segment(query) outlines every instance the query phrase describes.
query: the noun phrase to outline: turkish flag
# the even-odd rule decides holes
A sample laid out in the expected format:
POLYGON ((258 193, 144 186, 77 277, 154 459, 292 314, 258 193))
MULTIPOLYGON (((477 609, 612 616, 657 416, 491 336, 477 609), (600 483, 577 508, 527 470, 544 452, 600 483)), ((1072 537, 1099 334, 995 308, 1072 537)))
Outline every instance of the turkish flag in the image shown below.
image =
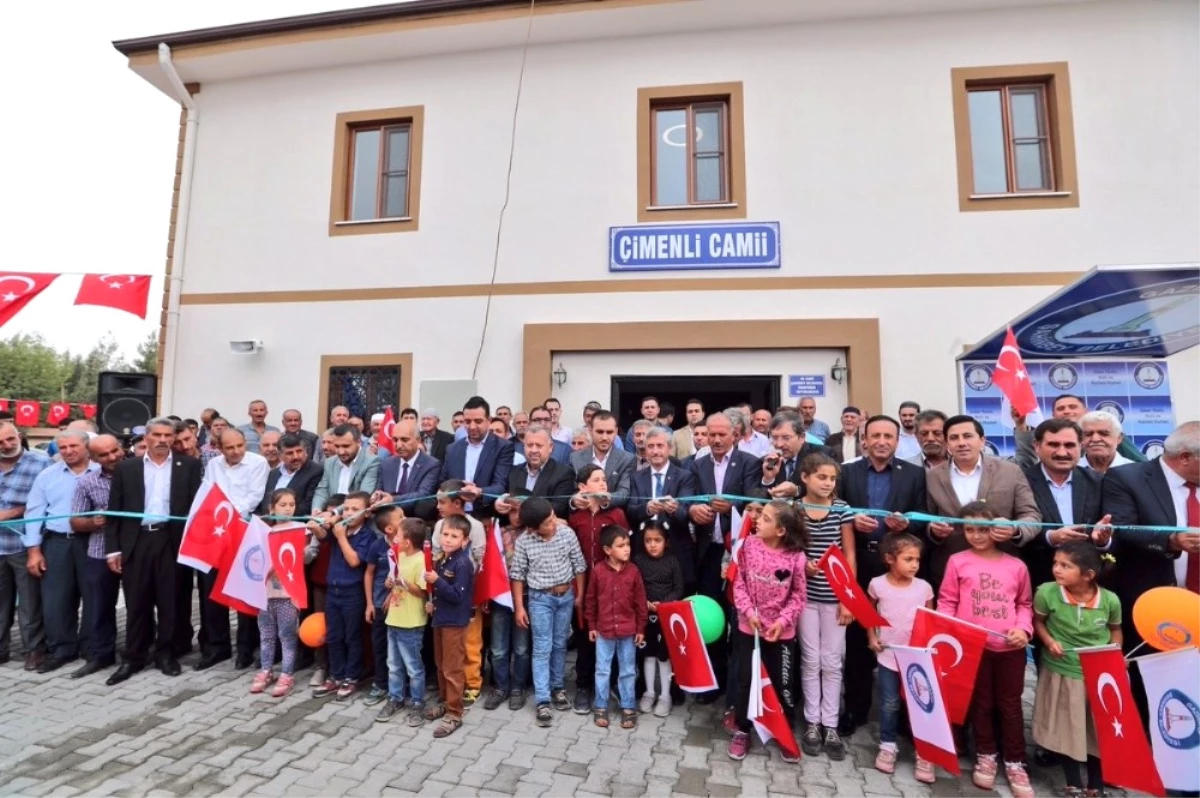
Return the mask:
POLYGON ((47 416, 47 424, 50 426, 56 426, 66 421, 70 413, 70 404, 65 402, 56 402, 50 404, 47 416))
POLYGON ((859 624, 865 628, 890 626, 887 620, 879 614, 857 582, 849 567, 844 554, 837 545, 830 545, 818 562, 818 566, 823 572, 830 586, 843 606, 852 613, 859 624))
MULTIPOLYGON (((743 515, 734 506, 731 510, 731 530, 735 535, 726 536, 725 542, 726 550, 730 552, 730 561, 726 571, 725 581, 727 597, 730 603, 733 604, 733 586, 740 568, 740 554, 745 541, 754 532, 754 518, 749 514, 743 515)), ((720 523, 718 518, 714 523, 720 523)))
POLYGON ((956 724, 965 723, 987 635, 984 629, 944 614, 921 607, 917 611, 910 640, 911 647, 933 649, 941 683, 945 687, 946 703, 950 722, 956 724))
MULTIPOLYGON (((432 545, 430 540, 426 539, 423 550, 425 561, 425 567, 427 573, 433 571, 433 558, 432 545)), ((432 583, 427 585, 427 592, 432 596, 434 588, 432 583)))
POLYGON ((1119 648, 1115 647, 1079 652, 1089 706, 1095 728, 1103 779, 1106 783, 1159 796, 1165 796, 1164 785, 1155 764, 1150 745, 1130 689, 1126 663, 1119 648))
POLYGON ((91 419, 95 418, 97 411, 97 406, 94 404, 81 404, 80 407, 85 419, 91 420, 91 419))
POLYGON ((383 420, 381 424, 380 429, 375 438, 375 442, 378 449, 387 451, 394 456, 396 453, 395 445, 393 439, 395 423, 391 407, 388 407, 385 412, 383 420))
POLYGON ((1013 330, 1009 326, 1008 331, 994 370, 993 381, 1007 398, 1016 412, 1021 416, 1025 416, 1038 409, 1038 402, 1028 372, 1025 367, 1013 330))
POLYGON ((476 576, 474 588, 474 604, 478 606, 486 605, 488 601, 494 601, 510 609, 514 608, 510 582, 504 552, 499 521, 494 519, 486 541, 486 546, 481 567, 476 576))
POLYGON ((267 537, 271 560, 271 567, 277 579, 288 593, 296 607, 302 610, 307 608, 307 588, 305 577, 303 553, 307 542, 307 530, 303 524, 290 523, 274 527, 267 537))
POLYGON ((270 565, 268 558, 268 538, 270 529, 259 517, 253 517, 249 523, 243 522, 236 531, 225 552, 210 597, 214 601, 243 614, 255 616, 267 607, 267 597, 266 578, 270 565))
POLYGON ((0 399, 0 411, 7 412, 9 409, 9 399, 0 399))
POLYGON ((16 404, 15 413, 15 421, 18 426, 23 426, 27 427, 34 426, 38 423, 41 415, 41 403, 29 400, 18 400, 16 404))
POLYGON ((59 274, 32 273, 0 272, 0 326, 4 325, 57 278, 59 274))
POLYGON ((776 741, 782 751, 796 758, 800 757, 800 751, 790 724, 783 712, 766 667, 761 661, 761 657, 758 634, 756 634, 751 666, 752 676, 747 717, 753 724, 764 745, 772 739, 776 741))
POLYGON ((240 534, 246 526, 221 488, 214 483, 204 483, 197 494, 188 517, 177 557, 178 562, 206 573, 215 568, 220 568, 228 549, 236 549, 236 544, 230 547, 230 538, 236 537, 240 540, 240 534))
POLYGON ((124 275, 102 274, 84 276, 74 304, 104 306, 127 312, 144 319, 146 318, 151 277, 147 275, 124 275))
POLYGON ((718 683, 695 617, 693 604, 686 601, 659 603, 658 616, 677 684, 683 690, 689 692, 705 692, 718 689, 718 683))

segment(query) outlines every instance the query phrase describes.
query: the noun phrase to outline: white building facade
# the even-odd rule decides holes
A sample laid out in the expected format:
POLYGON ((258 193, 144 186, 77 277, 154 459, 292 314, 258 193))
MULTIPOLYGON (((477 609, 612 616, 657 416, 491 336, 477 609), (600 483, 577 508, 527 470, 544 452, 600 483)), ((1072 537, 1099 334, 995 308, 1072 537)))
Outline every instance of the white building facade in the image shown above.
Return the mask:
MULTIPOLYGON (((818 415, 835 428, 842 404, 891 413, 905 399, 950 411, 958 405, 957 355, 1096 265, 1200 261, 1200 82, 1197 4, 1183 0, 1142 3, 1038 0, 611 0, 535 3, 509 2, 417 0, 365 18, 346 11, 324 17, 118 42, 134 70, 166 92, 171 68, 193 92, 192 152, 182 155, 172 268, 179 312, 165 314, 164 409, 191 414, 211 404, 237 417, 251 397, 317 417, 341 396, 385 375, 371 403, 440 404, 447 422, 454 396, 476 391, 496 403, 526 408, 557 394, 570 424, 588 399, 610 405, 624 379, 629 392, 691 376, 757 377, 787 405, 819 382, 818 415), (647 239, 627 227, 688 224, 687 239, 647 239), (231 340, 263 342, 252 356, 230 353, 231 340), (157 51, 160 40, 172 49, 166 70, 157 51), (649 270, 622 269, 639 253, 649 270)), ((1196 408, 1200 395, 1196 348, 1171 360, 1176 407, 1196 408)))

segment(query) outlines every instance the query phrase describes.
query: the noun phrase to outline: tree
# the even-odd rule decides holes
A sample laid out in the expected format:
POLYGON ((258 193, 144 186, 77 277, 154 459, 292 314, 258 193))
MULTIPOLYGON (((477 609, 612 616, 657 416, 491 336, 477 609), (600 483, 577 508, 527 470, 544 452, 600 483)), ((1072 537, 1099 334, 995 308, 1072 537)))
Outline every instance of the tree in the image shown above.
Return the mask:
POLYGON ((65 375, 62 389, 65 394, 66 400, 75 403, 93 403, 97 401, 97 388, 100 373, 106 371, 125 371, 128 367, 119 355, 117 342, 110 336, 106 336, 97 342, 87 356, 72 355, 68 352, 63 354, 65 375))
POLYGON ((159 333, 157 329, 149 333, 147 338, 140 343, 137 349, 137 355, 131 367, 135 371, 157 374, 157 357, 159 341, 159 333))
POLYGON ((21 334, 7 340, 0 340, 0 397, 12 399, 29 399, 43 401, 56 401, 61 399, 63 388, 68 371, 62 355, 36 334, 21 334))

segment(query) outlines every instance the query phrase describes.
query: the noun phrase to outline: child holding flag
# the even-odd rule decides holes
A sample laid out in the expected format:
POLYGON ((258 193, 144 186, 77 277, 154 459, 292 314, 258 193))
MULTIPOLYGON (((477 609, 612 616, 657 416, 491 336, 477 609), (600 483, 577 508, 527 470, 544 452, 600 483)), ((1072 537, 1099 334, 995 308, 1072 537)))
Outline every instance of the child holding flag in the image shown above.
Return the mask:
POLYGON ((377 722, 387 722, 405 707, 409 710, 408 726, 419 727, 424 723, 425 668, 422 653, 422 644, 427 623, 424 545, 426 538, 426 524, 420 519, 406 518, 399 522, 399 533, 396 537, 395 563, 385 583, 389 593, 386 603, 388 686, 388 702, 382 706, 376 718, 377 722))
MULTIPOLYGON (((491 636, 490 645, 493 679, 496 684, 484 702, 484 710, 494 710, 507 700, 510 711, 519 711, 526 702, 525 691, 530 675, 530 633, 528 628, 524 628, 515 623, 515 607, 511 608, 497 601, 491 601, 489 607, 491 636)), ((514 503, 507 515, 508 525, 501 529, 501 539, 507 572, 511 572, 516 542, 525 529, 520 525, 520 503, 514 503)))
MULTIPOLYGON (((273 668, 277 641, 281 651, 281 673, 271 694, 275 699, 289 695, 294 686, 294 675, 298 646, 299 610, 272 567, 267 576, 267 588, 268 606, 258 617, 260 641, 261 670, 255 676, 250 689, 250 693, 262 693, 275 679, 273 668)), ((297 528, 297 524, 289 520, 296 512, 296 495, 287 488, 272 492, 269 509, 272 517, 279 519, 272 525, 277 528, 297 528)))
POLYGON ((648 616, 645 634, 645 647, 642 651, 645 688, 639 708, 642 713, 649 714, 652 710, 657 717, 666 717, 670 712, 672 705, 670 690, 673 675, 668 650, 663 638, 661 625, 657 613, 659 603, 681 601, 684 592, 682 569, 675 556, 667 552, 667 531, 659 521, 651 520, 643 524, 640 531, 644 550, 635 555, 634 562, 641 574, 646 595, 648 616), (656 676, 658 685, 657 702, 655 694, 656 676))
MULTIPOLYGON (((741 760, 748 754, 751 722, 748 716, 751 684, 755 677, 752 666, 756 634, 761 636, 761 656, 789 724, 794 714, 794 697, 791 686, 794 674, 794 642, 797 620, 803 612, 806 598, 806 549, 808 538, 802 517, 787 501, 775 500, 767 504, 758 522, 756 535, 747 539, 742 547, 738 572, 734 582, 735 603, 738 615, 738 632, 736 638, 738 662, 738 693, 735 711, 738 730, 733 734, 728 751, 730 759, 741 760)), ((785 761, 795 762, 799 759, 785 755, 785 761)))

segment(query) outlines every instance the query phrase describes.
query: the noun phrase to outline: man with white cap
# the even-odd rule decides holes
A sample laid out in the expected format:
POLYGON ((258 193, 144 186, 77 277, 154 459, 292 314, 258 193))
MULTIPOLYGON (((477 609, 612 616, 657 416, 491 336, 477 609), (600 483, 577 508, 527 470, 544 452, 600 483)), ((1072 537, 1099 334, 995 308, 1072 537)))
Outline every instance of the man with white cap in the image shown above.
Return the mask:
POLYGON ((420 415, 419 423, 422 446, 429 455, 444 463, 447 448, 455 439, 452 433, 439 429, 440 417, 436 409, 428 408, 420 415))

